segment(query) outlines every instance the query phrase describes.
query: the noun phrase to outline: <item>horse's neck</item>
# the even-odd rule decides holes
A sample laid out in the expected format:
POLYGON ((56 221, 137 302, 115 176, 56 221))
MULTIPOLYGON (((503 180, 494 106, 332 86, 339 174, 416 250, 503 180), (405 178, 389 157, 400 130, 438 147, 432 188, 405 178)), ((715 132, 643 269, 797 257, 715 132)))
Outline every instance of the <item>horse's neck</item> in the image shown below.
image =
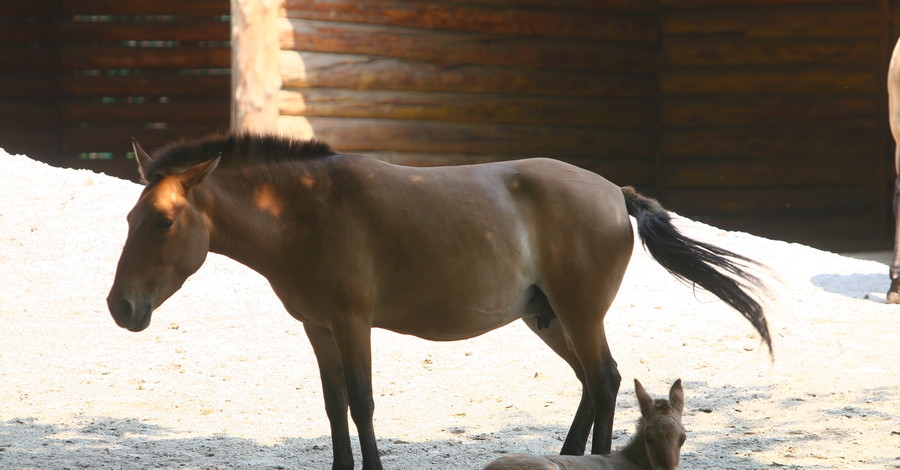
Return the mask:
POLYGON ((290 217, 286 202, 291 199, 291 204, 303 202, 292 200, 292 195, 283 193, 266 185, 255 188, 235 184, 226 177, 215 178, 210 177, 204 185, 198 186, 197 205, 201 207, 208 221, 210 234, 210 251, 227 256, 261 273, 265 273, 268 264, 284 262, 280 259, 284 251, 279 241, 284 239, 284 227, 292 225, 285 221, 285 217, 290 217))

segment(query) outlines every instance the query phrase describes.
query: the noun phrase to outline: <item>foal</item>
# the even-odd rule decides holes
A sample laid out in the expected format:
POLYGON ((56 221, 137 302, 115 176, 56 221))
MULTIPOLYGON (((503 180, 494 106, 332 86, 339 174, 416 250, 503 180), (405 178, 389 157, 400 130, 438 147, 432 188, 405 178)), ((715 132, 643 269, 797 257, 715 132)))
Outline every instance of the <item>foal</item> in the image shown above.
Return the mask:
POLYGON ((541 456, 526 454, 513 454, 499 458, 488 464, 483 470, 673 470, 679 466, 680 451, 686 437, 681 421, 684 404, 684 395, 680 378, 673 384, 670 390, 668 400, 662 399, 653 400, 636 378, 635 391, 642 415, 638 423, 636 432, 631 441, 622 449, 610 455, 559 456, 555 455, 541 456))

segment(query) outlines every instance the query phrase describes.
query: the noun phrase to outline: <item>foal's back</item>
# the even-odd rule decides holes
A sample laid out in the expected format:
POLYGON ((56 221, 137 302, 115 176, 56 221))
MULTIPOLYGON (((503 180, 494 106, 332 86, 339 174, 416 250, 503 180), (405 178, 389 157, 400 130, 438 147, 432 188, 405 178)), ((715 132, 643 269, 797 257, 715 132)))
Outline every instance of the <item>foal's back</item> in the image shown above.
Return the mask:
POLYGON ((640 470, 637 466, 617 455, 551 456, 541 456, 529 454, 510 454, 489 464, 482 470, 640 470))

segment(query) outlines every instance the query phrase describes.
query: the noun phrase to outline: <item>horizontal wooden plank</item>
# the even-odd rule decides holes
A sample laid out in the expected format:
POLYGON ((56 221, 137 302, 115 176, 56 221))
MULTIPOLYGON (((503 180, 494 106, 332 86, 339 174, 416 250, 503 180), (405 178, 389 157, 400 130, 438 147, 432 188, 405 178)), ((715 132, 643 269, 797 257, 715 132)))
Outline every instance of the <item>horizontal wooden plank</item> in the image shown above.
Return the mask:
POLYGON ((856 251, 862 246, 873 246, 885 237, 877 231, 878 216, 874 214, 841 214, 836 215, 773 217, 766 218, 748 217, 738 215, 709 217, 705 216, 693 216, 692 218, 726 230, 745 232, 772 239, 808 244, 822 249, 840 251, 856 251))
POLYGON ((113 96, 178 97, 211 98, 228 102, 231 96, 231 75, 184 75, 176 72, 172 73, 153 73, 149 71, 142 71, 138 75, 118 76, 109 76, 105 75, 95 76, 65 76, 60 79, 60 88, 66 95, 74 97, 85 96, 113 96))
POLYGON ((379 151, 500 154, 522 157, 542 155, 560 158, 594 158, 617 157, 647 158, 652 156, 655 148, 655 137, 642 130, 623 130, 478 123, 473 124, 403 120, 280 116, 277 127, 283 132, 300 137, 315 137, 329 142, 338 150, 344 152, 379 151))
POLYGON ((371 0, 364 3, 353 0, 284 0, 284 7, 288 18, 363 23, 444 30, 536 36, 578 38, 585 39, 646 42, 653 43, 659 39, 659 30, 656 18, 648 12, 643 14, 590 10, 575 10, 543 6, 539 8, 519 6, 513 8, 508 6, 490 7, 485 5, 459 4, 432 2, 397 2, 393 0, 371 0))
POLYGON ((663 160, 660 170, 661 185, 668 188, 691 188, 773 186, 810 185, 874 185, 878 175, 871 171, 876 155, 866 159, 860 157, 819 159, 813 158, 800 158, 786 159, 782 158, 663 160))
POLYGON ((676 36, 667 38, 663 43, 664 62, 673 67, 701 66, 710 67, 774 65, 818 66, 827 65, 859 65, 866 66, 877 63, 880 57, 879 44, 874 38, 797 39, 789 41, 773 39, 718 38, 704 37, 681 38, 676 36))
POLYGON ((360 89, 502 93, 624 97, 657 97, 658 86, 653 74, 604 73, 593 71, 572 71, 547 68, 501 67, 461 64, 449 68, 428 60, 408 60, 367 55, 325 53, 302 51, 282 51, 280 58, 282 80, 285 86, 300 88, 322 87, 360 89))
POLYGON ((652 45, 510 36, 497 34, 451 32, 422 29, 294 19, 279 21, 281 49, 357 54, 433 61, 443 66, 452 66, 464 64, 479 64, 536 67, 549 67, 572 70, 600 70, 624 72, 648 72, 656 70, 658 65, 658 49, 652 45))
POLYGON ((193 138, 227 129, 228 121, 223 122, 202 122, 186 123, 163 129, 152 129, 142 125, 119 123, 97 124, 86 128, 78 126, 69 125, 60 128, 63 153, 75 157, 84 152, 110 152, 117 156, 121 156, 132 151, 131 138, 135 137, 145 149, 152 154, 158 149, 175 141, 185 138, 193 138))
POLYGON ((46 128, 40 129, 19 129, 7 126, 0 121, 0 148, 6 152, 13 155, 19 154, 28 156, 34 159, 42 159, 55 157, 60 154, 60 142, 55 128, 50 129, 46 128))
POLYGON ((141 103, 117 103, 107 104, 96 102, 62 102, 60 106, 63 120, 67 123, 84 123, 89 126, 93 123, 104 123, 108 124, 121 123, 163 123, 178 124, 183 123, 206 122, 228 123, 230 119, 230 102, 223 100, 211 100, 207 101, 191 100, 176 101, 166 103, 153 102, 141 103))
POLYGON ((713 6, 762 5, 782 6, 791 5, 804 5, 844 3, 872 4, 874 0, 658 0, 659 6, 665 9, 688 8, 700 8, 713 6))
POLYGON ((195 19, 190 21, 172 21, 160 22, 138 21, 96 22, 62 21, 58 24, 60 40, 69 43, 117 42, 130 41, 188 41, 192 42, 207 41, 230 41, 231 37, 230 23, 226 21, 210 20, 203 21, 195 19))
POLYGON ((794 95, 759 96, 747 95, 711 95, 704 99, 685 97, 665 98, 662 103, 661 121, 663 126, 680 127, 711 127, 761 125, 771 126, 789 124, 809 124, 814 122, 830 125, 836 120, 847 122, 852 121, 866 122, 873 126, 883 108, 877 96, 852 96, 794 95))
POLYGON ((668 68, 660 73, 659 78, 662 93, 666 95, 701 94, 764 93, 829 93, 840 94, 877 93, 884 84, 884 77, 871 65, 854 65, 850 66, 817 66, 758 68, 734 68, 716 69, 711 67, 697 68, 668 68))
POLYGON ((56 31, 53 23, 45 20, 40 22, 3 22, 0 31, 0 43, 11 44, 48 43, 56 40, 56 31))
POLYGON ((629 99, 587 99, 583 97, 550 97, 530 95, 420 92, 367 90, 363 91, 330 88, 284 89, 278 97, 281 114, 302 116, 381 118, 468 122, 483 122, 605 127, 609 128, 652 127, 657 119, 657 104, 651 100, 629 99))
POLYGON ((49 47, 36 47, 5 45, 0 44, 0 64, 3 64, 0 74, 9 74, 14 75, 19 74, 32 76, 45 74, 56 71, 59 62, 57 51, 49 47))
POLYGON ((711 34, 715 35, 732 34, 750 38, 836 37, 877 37, 881 21, 879 9, 873 7, 872 2, 824 4, 818 2, 802 5, 769 5, 758 3, 736 6, 732 4, 725 6, 711 7, 700 9, 668 9, 661 17, 661 29, 665 35, 689 34, 694 35, 711 34))
MULTIPOLYGON (((613 11, 654 11, 657 6, 657 0, 553 0, 553 7, 571 9, 613 11)), ((541 8, 549 6, 547 0, 478 0, 477 4, 497 8, 541 8)), ((471 4, 473 0, 442 0, 442 3, 463 4, 471 4)))
POLYGON ((838 214, 851 214, 876 211, 877 205, 872 197, 874 189, 857 186, 810 186, 806 187, 720 188, 688 188, 670 189, 665 192, 665 205, 678 213, 691 214, 702 214, 706 216, 731 216, 739 214, 745 217, 779 217, 800 215, 804 216, 838 214))
POLYGON ((8 99, 25 100, 35 100, 38 102, 42 102, 54 100, 58 91, 58 81, 56 77, 47 75, 43 76, 26 76, 16 75, 12 76, 0 75, 0 100, 8 99))
POLYGON ((660 153, 664 159, 707 158, 773 158, 780 157, 786 159, 810 157, 825 158, 829 157, 850 156, 870 157, 879 153, 881 132, 875 125, 835 123, 828 125, 800 125, 761 127, 707 128, 665 128, 661 134, 660 153))
POLYGON ((192 0, 187 2, 179 0, 66 0, 61 2, 60 10, 62 14, 67 16, 76 15, 155 15, 200 16, 211 16, 230 15, 230 0, 192 0))
POLYGON ((41 1, 8 1, 0 2, 0 17, 14 18, 18 19, 31 18, 44 18, 55 17, 58 13, 60 6, 65 1, 61 0, 43 0, 41 1))
POLYGON ((61 49, 62 62, 63 68, 71 70, 96 69, 130 69, 153 68, 223 68, 230 67, 231 59, 231 47, 203 47, 189 46, 173 48, 152 48, 101 46, 81 46, 63 45, 61 49))
POLYGON ((51 129, 59 123, 59 111, 54 102, 37 102, 25 100, 20 100, 16 101, 0 101, 0 128, 7 129, 51 129))

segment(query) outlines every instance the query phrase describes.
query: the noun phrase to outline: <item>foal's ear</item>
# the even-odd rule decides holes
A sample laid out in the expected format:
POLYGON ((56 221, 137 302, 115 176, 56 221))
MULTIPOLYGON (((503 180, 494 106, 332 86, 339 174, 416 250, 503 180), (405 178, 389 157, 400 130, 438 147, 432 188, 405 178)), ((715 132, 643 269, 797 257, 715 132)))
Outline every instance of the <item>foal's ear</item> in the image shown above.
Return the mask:
POLYGON ((683 414, 684 404, 685 402, 681 379, 678 379, 672 386, 669 393, 669 401, 672 407, 677 411, 679 415, 683 414))
POLYGON ((652 398, 645 390, 639 381, 635 378, 634 382, 636 395, 640 408, 642 416, 647 417, 651 416, 654 409, 654 402, 652 398))
POLYGON ((152 159, 148 153, 141 147, 135 137, 131 138, 140 177, 142 183, 146 184, 148 181, 146 170, 152 161, 152 159))
POLYGON ((211 173, 215 170, 220 161, 221 157, 217 157, 194 166, 184 171, 178 175, 181 184, 185 191, 189 190, 200 183, 211 173))

